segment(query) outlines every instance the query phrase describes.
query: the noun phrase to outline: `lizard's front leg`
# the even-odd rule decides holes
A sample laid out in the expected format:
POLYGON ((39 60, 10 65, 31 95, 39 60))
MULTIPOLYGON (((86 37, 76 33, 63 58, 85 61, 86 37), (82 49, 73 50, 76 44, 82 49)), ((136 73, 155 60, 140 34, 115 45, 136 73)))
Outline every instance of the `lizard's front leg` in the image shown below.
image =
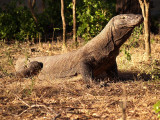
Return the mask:
POLYGON ((86 82, 88 88, 89 86, 90 88, 90 84, 93 79, 94 79, 92 67, 89 63, 90 62, 85 61, 84 59, 80 64, 80 74, 81 74, 84 81, 86 82))
POLYGON ((117 64, 115 60, 114 63, 109 70, 106 71, 108 77, 110 78, 117 79, 118 77, 118 73, 117 64))

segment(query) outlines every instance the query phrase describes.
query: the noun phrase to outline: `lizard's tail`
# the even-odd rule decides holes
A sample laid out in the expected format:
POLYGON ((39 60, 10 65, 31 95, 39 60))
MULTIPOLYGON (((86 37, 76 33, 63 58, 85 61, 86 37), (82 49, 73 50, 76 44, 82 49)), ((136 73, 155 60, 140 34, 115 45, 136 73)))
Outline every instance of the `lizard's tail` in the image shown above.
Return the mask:
POLYGON ((24 62, 27 60, 23 59, 18 59, 20 60, 17 60, 15 68, 16 70, 16 75, 19 77, 29 77, 35 75, 37 75, 39 72, 43 67, 43 63, 37 61, 33 61, 27 64, 27 63, 24 62))

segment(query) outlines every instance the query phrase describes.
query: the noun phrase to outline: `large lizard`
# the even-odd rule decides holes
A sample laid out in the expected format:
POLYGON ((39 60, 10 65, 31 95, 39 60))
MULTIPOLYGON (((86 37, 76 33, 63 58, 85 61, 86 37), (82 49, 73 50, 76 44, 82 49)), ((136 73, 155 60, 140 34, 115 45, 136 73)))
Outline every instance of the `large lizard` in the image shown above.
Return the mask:
POLYGON ((88 83, 90 80, 94 80, 96 76, 100 75, 101 73, 105 72, 109 75, 114 76, 118 76, 117 66, 116 59, 119 53, 119 49, 121 46, 130 36, 134 27, 142 23, 143 19, 141 15, 129 14, 123 14, 115 16, 111 19, 102 31, 85 45, 79 49, 65 54, 50 56, 37 57, 33 58, 29 58, 29 63, 28 67, 25 67, 26 59, 18 59, 15 66, 17 73, 18 74, 24 77, 36 74, 38 73, 38 77, 41 79, 51 79, 68 77, 73 76, 79 74, 81 74, 83 79, 88 83))

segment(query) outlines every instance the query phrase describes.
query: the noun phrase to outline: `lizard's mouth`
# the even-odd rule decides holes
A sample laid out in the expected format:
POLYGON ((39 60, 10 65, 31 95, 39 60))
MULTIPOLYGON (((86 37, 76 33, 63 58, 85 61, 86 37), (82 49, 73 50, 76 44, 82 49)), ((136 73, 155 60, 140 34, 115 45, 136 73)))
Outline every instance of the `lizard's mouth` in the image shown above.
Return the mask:
POLYGON ((144 20, 141 21, 134 25, 126 26, 129 28, 134 28, 134 27, 139 25, 144 22, 142 21, 144 20))

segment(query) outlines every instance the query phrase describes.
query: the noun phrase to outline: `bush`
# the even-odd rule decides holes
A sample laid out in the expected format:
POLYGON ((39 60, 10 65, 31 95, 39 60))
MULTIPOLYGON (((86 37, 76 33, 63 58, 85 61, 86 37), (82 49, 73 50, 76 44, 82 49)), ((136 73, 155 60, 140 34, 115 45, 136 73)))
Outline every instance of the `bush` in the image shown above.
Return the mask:
POLYGON ((3 39, 8 39, 6 40, 15 39, 22 40, 28 35, 34 36, 37 31, 36 28, 36 26, 30 12, 27 7, 21 6, 17 7, 17 2, 19 1, 13 0, 15 1, 11 1, 8 5, 6 5, 4 10, 0 13, 0 29, 1 27, 0 34, 0 38, 3 39))
POLYGON ((156 114, 157 113, 158 114, 158 118, 160 118, 160 101, 159 101, 155 104, 154 104, 153 108, 156 114))
POLYGON ((83 2, 78 1, 77 6, 76 13, 77 11, 77 23, 79 26, 77 31, 77 35, 80 36, 81 36, 86 40, 88 40, 98 34, 108 22, 115 14, 115 1, 109 0, 105 1, 100 0, 94 1, 96 0, 83 0, 83 2))
MULTIPOLYGON (((9 40, 11 39, 24 40, 26 37, 35 38, 37 37, 37 34, 41 33, 42 36, 48 34, 52 33, 55 28, 60 29, 62 29, 61 12, 61 4, 59 0, 49 0, 45 1, 45 5, 46 7, 43 11, 42 13, 35 14, 38 20, 38 24, 37 25, 32 17, 30 10, 25 6, 20 4, 25 1, 19 0, 12 0, 10 3, 5 6, 5 9, 1 10, 0 15, 0 38, 9 40)), ((77 1, 76 11, 77 17, 77 24, 78 28, 77 33, 78 36, 81 36, 87 40, 96 35, 100 32, 110 19, 115 13, 115 0, 114 1, 110 0, 97 0, 99 1, 91 0, 85 0, 81 1, 77 1)), ((65 14, 67 28, 71 28, 72 30, 72 25, 67 24, 68 23, 72 21, 72 8, 71 1, 65 1, 65 14), (70 8, 66 7, 70 4, 70 8)))

